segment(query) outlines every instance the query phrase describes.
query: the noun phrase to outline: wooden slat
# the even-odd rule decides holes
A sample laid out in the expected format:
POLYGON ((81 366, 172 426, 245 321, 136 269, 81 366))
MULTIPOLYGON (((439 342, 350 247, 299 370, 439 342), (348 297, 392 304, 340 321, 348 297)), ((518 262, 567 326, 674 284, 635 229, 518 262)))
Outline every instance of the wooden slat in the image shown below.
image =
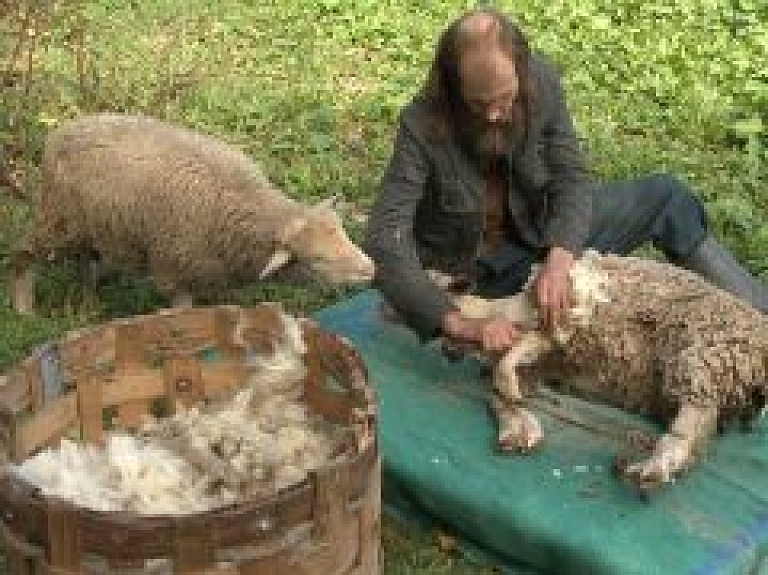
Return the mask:
POLYGON ((138 323, 126 321, 115 325, 114 329, 115 333, 115 368, 118 373, 124 370, 138 369, 145 367, 146 350, 143 325, 138 323))
POLYGON ((127 513, 103 513, 84 510, 80 513, 79 526, 81 537, 80 542, 83 553, 90 553, 106 559, 112 567, 136 563, 138 559, 158 557, 170 557, 173 552, 173 539, 174 529, 172 517, 142 517, 127 513))
POLYGON ((214 344, 226 359, 234 359, 241 360, 243 356, 243 350, 241 346, 237 345, 233 342, 233 336, 240 312, 236 306, 220 306, 213 311, 214 327, 214 344))
POLYGON ((348 573, 352 571, 359 556, 360 538, 358 514, 347 509, 346 496, 348 490, 347 471, 343 464, 309 473, 311 480, 315 487, 315 504, 313 512, 312 554, 294 553, 295 568, 292 572, 309 574, 322 573, 348 573))
POLYGON ((77 525, 77 515, 71 506, 55 500, 49 500, 47 511, 48 526, 47 530, 48 550, 48 561, 51 567, 79 572, 81 556, 77 525))
MULTIPOLYGON (((145 322, 141 323, 133 321, 125 321, 115 325, 115 378, 122 381, 124 372, 138 371, 146 366, 147 353, 145 339, 145 322)), ((117 418, 121 426, 125 428, 137 428, 141 423, 143 415, 149 411, 149 403, 143 399, 131 399, 122 401, 117 404, 117 418)))
POLYGON ((65 368, 74 379, 78 380, 82 377, 88 377, 98 374, 102 374, 109 366, 114 367, 115 361, 115 330, 108 326, 85 329, 71 332, 64 337, 60 346, 62 362, 65 368))
POLYGON ((273 351, 276 342, 283 332, 283 328, 279 313, 279 305, 274 305, 263 304, 252 308, 242 308, 241 325, 239 333, 253 352, 258 353, 268 353, 273 351))
MULTIPOLYGON (((115 374, 105 379, 103 386, 103 403, 105 407, 118 405, 133 400, 150 400, 165 395, 165 388, 162 369, 140 369, 115 374)), ((241 362, 227 361, 223 361, 214 363, 201 365, 201 376, 206 396, 210 396, 225 390, 242 385, 247 375, 247 370, 241 362)))
POLYGON ((205 348, 215 344, 216 338, 215 324, 211 312, 204 308, 187 308, 163 310, 155 315, 131 319, 133 323, 140 324, 142 329, 142 342, 144 353, 157 353, 164 356, 178 354, 193 354, 205 348))
POLYGON ((314 497, 312 518, 314 525, 313 534, 315 538, 323 541, 335 534, 342 520, 341 514, 346 505, 346 493, 348 489, 348 470, 344 464, 309 471, 310 482, 314 485, 314 497))
POLYGON ((289 564, 286 555, 286 551, 277 545, 275 548, 270 548, 267 553, 258 557, 247 559, 241 562, 240 571, 241 575, 280 575, 284 573, 290 573, 293 575, 298 575, 295 570, 289 569, 289 564))
POLYGON ((175 521, 173 564, 175 574, 182 575, 199 575, 210 569, 215 561, 215 548, 213 535, 210 524, 206 517, 186 517, 175 521))
POLYGON ((4 411, 11 414, 15 414, 30 409, 32 401, 29 387, 27 383, 25 374, 19 369, 15 369, 0 377, 0 410, 4 411))
POLYGON ((78 421, 78 404, 76 394, 68 394, 54 401, 45 408, 20 425, 17 432, 15 453, 22 458, 27 457, 37 449, 49 443, 54 439, 61 437, 70 427, 78 421))
POLYGON ((359 552, 356 561, 356 566, 360 574, 379 573, 381 496, 381 473, 380 469, 381 463, 378 457, 368 475, 368 489, 359 510, 359 552))
POLYGON ((101 444, 103 440, 103 419, 102 384, 100 380, 93 377, 78 379, 77 386, 77 392, 79 417, 81 426, 81 434, 84 441, 96 444, 101 444))
POLYGON ((105 407, 120 405, 132 401, 142 401, 162 396, 165 392, 161 370, 145 369, 136 369, 118 373, 105 379, 103 383, 103 393, 102 400, 105 407))
POLYGON ((38 362, 32 357, 28 357, 20 364, 20 369, 23 374, 26 387, 27 385, 30 401, 30 409, 36 411, 42 408, 43 404, 43 389, 40 374, 40 370, 38 362))
POLYGON ((10 461, 17 462, 21 456, 18 453, 18 443, 17 438, 18 428, 17 415, 2 408, 0 411, 0 451, 0 466, 10 461))
POLYGON ((173 409, 179 402, 188 407, 205 399, 205 389, 203 384, 200 361, 193 357, 174 357, 168 359, 165 364, 164 375, 164 385, 165 393, 173 409))
MULTIPOLYGON (((234 551, 231 555, 239 567, 240 575, 308 575, 296 562, 297 549, 300 555, 315 554, 316 548, 311 541, 312 525, 309 521, 293 525, 291 529, 281 533, 255 546, 245 547, 234 551)), ((340 571, 333 569, 311 573, 342 573, 340 571)))
POLYGON ((138 429, 144 421, 144 416, 151 411, 150 403, 145 401, 128 401, 118 406, 117 411, 117 420, 116 425, 123 429, 138 429))
POLYGON ((227 390, 242 386, 246 379, 248 374, 246 366, 240 361, 222 361, 214 364, 204 364, 202 368, 202 378, 204 382, 206 396, 213 396, 227 390))
POLYGON ((212 341, 215 336, 215 323, 214 314, 211 309, 202 307, 192 308, 173 308, 161 310, 152 316, 145 316, 144 325, 151 325, 159 331, 167 330, 199 339, 212 341))
POLYGON ((312 504, 313 492, 311 486, 304 485, 270 500, 244 502, 235 506, 214 511, 209 514, 209 522, 219 548, 229 548, 255 544, 267 540, 283 530, 301 523, 311 522, 312 516, 312 504))

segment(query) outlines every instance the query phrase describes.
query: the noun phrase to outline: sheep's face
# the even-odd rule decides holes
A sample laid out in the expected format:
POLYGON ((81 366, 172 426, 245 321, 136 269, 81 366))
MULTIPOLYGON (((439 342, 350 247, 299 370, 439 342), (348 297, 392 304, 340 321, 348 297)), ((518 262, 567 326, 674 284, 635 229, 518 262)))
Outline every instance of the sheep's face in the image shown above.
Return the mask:
MULTIPOLYGON (((573 332, 574 327, 579 326, 585 327, 590 323, 596 304, 610 302, 610 297, 607 292, 604 278, 595 264, 595 258, 600 256, 595 250, 587 250, 582 257, 575 261, 569 273, 571 290, 571 307, 568 314, 568 320, 566 324, 557 326, 553 335, 556 341, 563 345, 569 340, 573 332)), ((529 293, 534 284, 534 280, 539 272, 540 265, 534 265, 525 288, 529 293)))
POLYGON ((290 223, 285 239, 286 246, 294 256, 315 274, 324 280, 334 284, 366 283, 372 280, 374 272, 374 262, 358 247, 351 241, 343 227, 340 217, 332 208, 319 204, 309 208, 303 217, 290 223))
POLYGON ((593 261, 599 255, 592 250, 588 250, 583 257, 576 261, 570 271, 572 305, 571 316, 574 320, 588 322, 596 304, 611 301, 606 291, 605 279, 593 261))

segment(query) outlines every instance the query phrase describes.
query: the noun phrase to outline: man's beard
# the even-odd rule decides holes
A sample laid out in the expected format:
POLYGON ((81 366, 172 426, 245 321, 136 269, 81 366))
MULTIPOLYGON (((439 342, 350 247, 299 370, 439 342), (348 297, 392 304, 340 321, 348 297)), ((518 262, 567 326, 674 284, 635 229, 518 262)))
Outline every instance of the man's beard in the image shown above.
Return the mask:
POLYGON ((521 144, 525 131, 525 125, 522 113, 515 112, 509 120, 490 122, 473 114, 467 113, 460 121, 458 127, 463 143, 470 152, 479 157, 491 157, 505 154, 516 149, 521 144))

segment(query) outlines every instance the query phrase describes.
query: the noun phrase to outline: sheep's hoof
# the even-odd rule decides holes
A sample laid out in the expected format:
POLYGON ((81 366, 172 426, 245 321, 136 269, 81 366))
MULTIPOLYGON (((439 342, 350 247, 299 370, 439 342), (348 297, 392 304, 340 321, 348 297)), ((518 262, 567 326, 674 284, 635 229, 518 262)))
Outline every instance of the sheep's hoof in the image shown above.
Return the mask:
POLYGON ((171 298, 171 306, 175 308, 186 307, 193 307, 195 304, 195 300, 193 295, 187 292, 175 292, 171 298))
POLYGON ((11 293, 12 305, 17 313, 27 315, 31 315, 35 313, 34 288, 34 277, 29 273, 25 273, 11 279, 11 293))
POLYGON ((536 417, 530 412, 524 409, 519 408, 512 412, 506 413, 501 419, 497 442, 498 450, 503 453, 516 452, 525 454, 531 452, 543 439, 542 429, 536 417))
POLYGON ((626 479, 638 488, 645 491, 659 487, 673 481, 675 477, 685 469, 691 460, 690 440, 668 436, 664 436, 659 442, 652 456, 635 464, 627 465, 623 473, 626 479))
POLYGON ((629 467, 623 471, 624 479, 628 484, 642 492, 646 492, 654 490, 673 481, 671 474, 663 469, 642 467, 640 463, 629 467))
POLYGON ((20 300, 14 298, 13 305, 14 310, 19 314, 24 315, 34 315, 35 312, 34 305, 26 300, 20 300))

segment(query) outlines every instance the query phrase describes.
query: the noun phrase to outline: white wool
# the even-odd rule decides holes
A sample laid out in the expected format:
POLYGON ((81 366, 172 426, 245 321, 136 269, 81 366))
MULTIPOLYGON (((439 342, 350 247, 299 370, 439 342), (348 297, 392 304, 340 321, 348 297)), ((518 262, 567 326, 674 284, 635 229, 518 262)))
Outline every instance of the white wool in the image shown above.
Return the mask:
POLYGON ((132 436, 121 434, 109 434, 103 450, 89 445, 85 446, 63 439, 59 448, 46 450, 13 468, 27 482, 40 487, 45 495, 75 501, 83 507, 101 511, 133 510, 148 513, 189 513, 206 509, 211 504, 194 480, 196 475, 186 462, 169 451, 146 443, 132 436))
POLYGON ((572 306, 570 313, 572 319, 587 323, 593 312, 594 306, 598 303, 607 303, 611 300, 605 289, 605 278, 595 265, 594 260, 599 254, 593 250, 587 250, 583 257, 575 262, 570 271, 572 306))
POLYGON ((268 355, 260 355, 248 350, 246 362, 253 372, 251 385, 268 385, 274 390, 292 387, 297 382, 303 379, 306 372, 302 357, 307 353, 300 322, 297 318, 281 312, 279 316, 283 329, 276 343, 273 353, 268 355))
MULTIPOLYGON (((595 265, 595 258, 599 257, 599 252, 590 249, 585 251, 581 258, 575 260, 569 271, 571 304, 569 311, 570 322, 583 327, 589 325, 595 306, 599 303, 606 303, 612 301, 606 290, 606 279, 595 265)), ((572 328, 565 324, 556 327, 553 337, 559 344, 564 345, 570 338, 572 334, 572 328)), ((537 264, 533 267, 527 283, 525 289, 530 290, 541 266, 537 264)))

